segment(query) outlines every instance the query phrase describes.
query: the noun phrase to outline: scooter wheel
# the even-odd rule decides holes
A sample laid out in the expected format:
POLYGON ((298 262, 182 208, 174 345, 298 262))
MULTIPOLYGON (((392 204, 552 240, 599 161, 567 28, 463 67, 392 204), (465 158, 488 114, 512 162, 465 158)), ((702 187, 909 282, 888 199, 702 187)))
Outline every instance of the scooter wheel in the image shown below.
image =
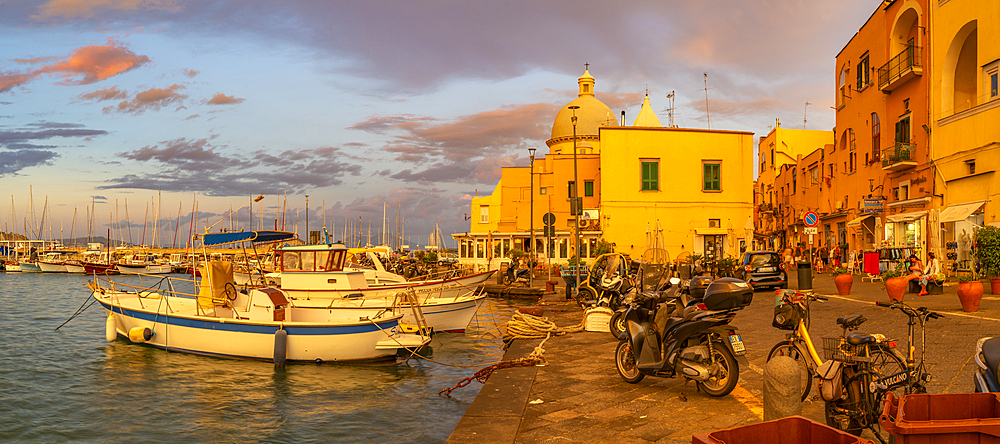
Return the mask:
POLYGON ((615 356, 616 367, 619 374, 625 382, 632 383, 637 383, 641 381, 645 375, 639 371, 631 346, 630 341, 624 340, 617 345, 615 356))
POLYGON ((625 331, 625 311, 616 311, 611 317, 609 321, 609 329, 611 334, 615 339, 619 339, 620 335, 625 331))

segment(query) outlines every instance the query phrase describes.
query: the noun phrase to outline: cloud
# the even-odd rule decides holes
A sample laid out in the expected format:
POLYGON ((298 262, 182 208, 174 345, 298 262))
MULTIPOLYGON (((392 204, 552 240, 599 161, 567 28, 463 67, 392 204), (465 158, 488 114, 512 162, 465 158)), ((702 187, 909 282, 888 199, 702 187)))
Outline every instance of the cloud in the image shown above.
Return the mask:
POLYGON ((246 99, 240 98, 236 98, 233 96, 227 96, 221 93, 217 93, 209 100, 205 103, 212 105, 225 105, 242 103, 246 99))
POLYGON ((49 0, 37 8, 37 13, 31 17, 37 20, 52 19, 63 19, 67 20, 78 19, 86 19, 104 15, 114 12, 132 13, 143 10, 161 10, 175 12, 181 10, 175 1, 169 0, 49 0))
POLYGON ((92 196, 93 202, 100 203, 106 203, 107 201, 107 197, 102 195, 94 195, 92 196))
POLYGON ((189 96, 176 92, 186 87, 181 85, 175 84, 167 88, 152 88, 148 90, 137 93, 134 99, 119 102, 117 106, 111 106, 103 108, 103 112, 107 114, 112 112, 140 114, 147 110, 158 110, 167 105, 178 104, 189 96))
MULTIPOLYGON (((17 130, 9 130, 0 128, 0 147, 11 148, 52 148, 52 146, 44 146, 34 145, 34 141, 58 138, 90 137, 109 133, 103 130, 87 129, 78 124, 50 122, 38 122, 17 130)), ((6 156, 8 153, 1 153, 0 157, 6 156)))
POLYGON ((346 176, 359 176, 362 168, 358 165, 345 162, 339 148, 327 147, 284 151, 276 154, 261 150, 228 154, 226 147, 213 145, 206 139, 192 140, 180 138, 118 154, 122 158, 142 164, 149 164, 155 172, 147 174, 133 173, 110 179, 98 189, 145 189, 152 190, 196 192, 214 196, 236 196, 287 187, 289 193, 318 188, 340 185, 346 176))
POLYGON ((29 149, 28 150, 6 151, 0 154, 0 177, 2 177, 15 174, 23 169, 35 166, 51 164, 51 160, 60 156, 56 153, 51 151, 29 149))
MULTIPOLYGON (((44 74, 54 75, 64 79, 57 84, 66 85, 82 85, 91 84, 130 71, 148 63, 150 59, 146 56, 136 54, 110 38, 107 45, 94 45, 78 48, 69 57, 27 72, 6 72, 0 73, 0 93, 8 91, 17 86, 23 85, 44 74)), ((32 59, 41 61, 46 59, 32 59)))
POLYGON ((85 100, 103 101, 110 100, 117 100, 127 98, 129 94, 125 91, 119 90, 114 86, 110 88, 99 90, 89 93, 81 94, 78 98, 85 100))
POLYGON ((182 71, 185 76, 192 78, 199 74, 200 72, 196 70, 190 69, 183 69, 182 71))

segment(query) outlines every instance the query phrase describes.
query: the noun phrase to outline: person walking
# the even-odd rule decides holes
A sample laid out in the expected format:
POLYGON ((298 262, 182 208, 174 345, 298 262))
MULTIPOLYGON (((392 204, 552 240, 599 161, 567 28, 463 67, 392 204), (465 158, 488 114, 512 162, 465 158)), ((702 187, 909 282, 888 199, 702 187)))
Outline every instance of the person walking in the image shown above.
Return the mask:
POLYGON ((819 272, 824 273, 829 260, 829 249, 826 244, 822 244, 820 247, 818 254, 819 254, 819 272))

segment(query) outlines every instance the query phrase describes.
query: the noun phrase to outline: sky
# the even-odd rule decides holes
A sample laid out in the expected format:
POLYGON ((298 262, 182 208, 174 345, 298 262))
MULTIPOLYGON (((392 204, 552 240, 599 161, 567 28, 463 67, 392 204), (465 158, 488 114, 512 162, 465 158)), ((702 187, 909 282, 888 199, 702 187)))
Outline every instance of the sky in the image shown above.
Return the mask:
POLYGON ((491 194, 504 166, 528 166, 528 147, 543 153, 557 111, 577 95, 577 80, 588 63, 599 99, 634 120, 646 91, 662 123, 669 122, 667 94, 674 92, 674 123, 682 127, 748 131, 765 136, 779 118, 785 128, 830 129, 834 128, 835 56, 882 1, 730 0, 600 2, 588 0, 527 1, 77 0, 24 1, 0 0, 0 188, 10 203, 0 202, 0 230, 19 233, 43 231, 54 238, 106 233, 111 225, 132 227, 132 241, 150 243, 154 218, 159 240, 186 236, 194 215, 200 232, 236 209, 245 227, 250 198, 265 195, 252 209, 272 227, 284 210, 284 228, 304 233, 306 194, 312 231, 325 223, 339 240, 347 220, 380 230, 384 208, 393 227, 398 213, 404 220, 406 243, 420 246, 437 223, 446 234, 467 231, 471 196, 491 194))

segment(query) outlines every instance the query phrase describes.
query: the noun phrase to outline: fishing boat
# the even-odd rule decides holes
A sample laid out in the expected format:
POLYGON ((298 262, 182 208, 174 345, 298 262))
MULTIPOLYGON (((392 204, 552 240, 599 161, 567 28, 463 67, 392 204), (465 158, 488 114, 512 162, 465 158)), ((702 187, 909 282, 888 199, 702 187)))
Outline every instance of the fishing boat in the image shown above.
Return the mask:
POLYGON ((75 260, 69 260, 63 263, 67 273, 83 274, 87 272, 82 262, 75 260))
MULTIPOLYGON (((478 285, 466 285, 459 279, 450 279, 405 284, 369 286, 363 272, 344 268, 348 250, 342 243, 329 244, 285 246, 276 249, 281 280, 280 288, 290 296, 293 304, 302 307, 310 307, 354 309, 368 309, 374 307, 385 309, 401 304, 409 304, 408 300, 414 301, 420 308, 426 323, 436 331, 451 332, 464 332, 487 296, 475 291, 478 285)), ((403 321, 415 323, 420 321, 406 314, 403 321)), ((484 274, 487 279, 490 273, 483 273, 468 282, 476 281, 484 274)))
POLYGON ((65 265, 66 259, 64 255, 69 252, 57 251, 50 251, 44 253, 41 259, 38 260, 37 264, 41 272, 46 273, 66 273, 67 269, 65 265))
POLYGON ((17 262, 22 272, 41 272, 41 269, 38 264, 38 260, 26 259, 22 259, 17 262))
POLYGON ((137 252, 126 255, 115 265, 118 272, 122 274, 167 274, 172 272, 173 268, 169 265, 158 261, 155 255, 148 254, 143 252, 137 252))
POLYGON ((21 272, 21 268, 19 263, 15 261, 4 261, 3 266, 3 271, 8 272, 21 272))
POLYGON ((184 283, 196 281, 168 276, 166 285, 158 285, 156 289, 134 287, 118 283, 104 285, 99 277, 87 284, 108 315, 105 326, 106 340, 113 341, 120 337, 166 350, 213 356, 262 360, 282 364, 286 362, 339 362, 393 360, 400 352, 413 351, 429 343, 429 335, 403 333, 399 323, 403 315, 398 310, 358 312, 345 310, 299 307, 291 303, 286 293, 273 287, 257 288, 238 292, 232 278, 232 263, 215 261, 206 263, 196 294, 186 294, 172 289, 182 288, 184 283))

